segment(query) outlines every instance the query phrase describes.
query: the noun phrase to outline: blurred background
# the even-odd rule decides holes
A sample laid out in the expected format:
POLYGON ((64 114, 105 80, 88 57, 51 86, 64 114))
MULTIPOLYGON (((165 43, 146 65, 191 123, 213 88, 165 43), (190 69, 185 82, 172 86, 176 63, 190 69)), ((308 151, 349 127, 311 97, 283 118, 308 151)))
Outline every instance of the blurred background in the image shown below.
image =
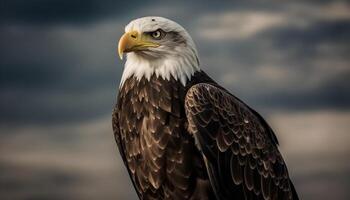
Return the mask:
POLYGON ((71 199, 115 199, 136 200, 136 195, 116 148, 111 126, 111 110, 114 105, 123 65, 116 55, 117 43, 124 30, 124 26, 131 20, 142 16, 155 15, 171 18, 185 27, 192 36, 199 51, 202 69, 264 116, 276 132, 280 143, 280 149, 289 168, 290 175, 302 199, 350 199, 350 132, 350 1, 326 1, 322 0, 304 1, 247 1, 233 2, 175 1, 55 0, 1 0, 0 7, 0 200, 30 199, 40 200, 71 199))

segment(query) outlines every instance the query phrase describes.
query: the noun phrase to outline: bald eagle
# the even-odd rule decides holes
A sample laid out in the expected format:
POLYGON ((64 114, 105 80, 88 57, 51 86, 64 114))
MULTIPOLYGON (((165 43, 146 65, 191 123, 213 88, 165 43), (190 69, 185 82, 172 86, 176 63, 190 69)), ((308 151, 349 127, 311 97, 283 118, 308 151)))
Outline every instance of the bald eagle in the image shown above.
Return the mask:
POLYGON ((117 99, 112 118, 115 139, 120 153, 138 195, 140 199, 174 199, 209 200, 246 199, 263 199, 267 200, 284 199, 299 199, 289 176, 286 165, 278 148, 278 141, 273 131, 262 117, 258 113, 213 80, 201 69, 195 44, 185 29, 174 21, 160 17, 144 17, 131 21, 125 28, 125 33, 120 39, 118 49, 121 60, 126 53, 127 58, 122 76, 117 99))

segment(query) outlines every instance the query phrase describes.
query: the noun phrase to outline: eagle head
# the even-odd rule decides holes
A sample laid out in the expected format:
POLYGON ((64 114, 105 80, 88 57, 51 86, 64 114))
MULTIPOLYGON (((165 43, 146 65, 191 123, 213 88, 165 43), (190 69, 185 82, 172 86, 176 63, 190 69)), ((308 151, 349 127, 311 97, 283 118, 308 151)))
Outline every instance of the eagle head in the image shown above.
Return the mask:
POLYGON ((118 53, 121 59, 123 58, 123 54, 127 54, 127 58, 124 69, 121 81, 121 87, 125 80, 133 76, 134 76, 139 80, 144 77, 149 80, 153 74, 167 80, 171 78, 180 81, 184 86, 194 73, 194 72, 199 71, 199 61, 195 45, 192 39, 185 29, 180 25, 173 21, 162 17, 143 17, 131 21, 125 28, 125 32, 120 38, 118 46, 118 53))

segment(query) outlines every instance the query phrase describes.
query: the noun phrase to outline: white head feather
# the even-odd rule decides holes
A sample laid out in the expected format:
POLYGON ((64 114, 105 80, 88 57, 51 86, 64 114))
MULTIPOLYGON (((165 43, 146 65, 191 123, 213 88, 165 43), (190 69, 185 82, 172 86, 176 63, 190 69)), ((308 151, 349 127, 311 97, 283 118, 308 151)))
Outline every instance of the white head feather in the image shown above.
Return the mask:
MULTIPOLYGON (((192 39, 185 29, 174 21, 161 17, 144 17, 131 21, 125 28, 125 32, 136 31, 140 33, 156 31, 156 30, 161 29, 167 33, 178 34, 177 36, 182 39, 182 42, 176 43, 169 41, 163 41, 159 47, 153 48, 151 47, 146 53, 134 52, 127 53, 127 59, 121 80, 120 87, 122 86, 127 79, 133 76, 139 80, 144 76, 148 81, 153 74, 166 80, 168 80, 172 77, 176 80, 178 80, 185 86, 195 72, 200 70, 199 65, 199 61, 195 45, 192 39)), ((164 37, 162 40, 171 39, 168 37, 164 37)))

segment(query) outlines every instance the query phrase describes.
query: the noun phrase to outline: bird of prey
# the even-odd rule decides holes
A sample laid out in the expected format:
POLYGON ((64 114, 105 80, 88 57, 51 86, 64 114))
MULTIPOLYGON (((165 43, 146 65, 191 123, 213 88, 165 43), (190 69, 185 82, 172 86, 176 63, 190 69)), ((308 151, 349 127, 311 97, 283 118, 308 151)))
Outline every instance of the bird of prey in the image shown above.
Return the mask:
POLYGON ((286 165, 278 148, 278 141, 273 131, 267 123, 258 113, 213 80, 201 69, 195 44, 186 30, 174 21, 161 17, 144 17, 131 21, 125 28, 125 34, 120 38, 118 50, 121 60, 126 53, 126 61, 112 118, 115 139, 120 153, 139 198, 147 200, 160 200, 165 199, 180 200, 185 199, 198 200, 263 199, 267 200, 286 199, 299 199, 289 176, 286 165))

